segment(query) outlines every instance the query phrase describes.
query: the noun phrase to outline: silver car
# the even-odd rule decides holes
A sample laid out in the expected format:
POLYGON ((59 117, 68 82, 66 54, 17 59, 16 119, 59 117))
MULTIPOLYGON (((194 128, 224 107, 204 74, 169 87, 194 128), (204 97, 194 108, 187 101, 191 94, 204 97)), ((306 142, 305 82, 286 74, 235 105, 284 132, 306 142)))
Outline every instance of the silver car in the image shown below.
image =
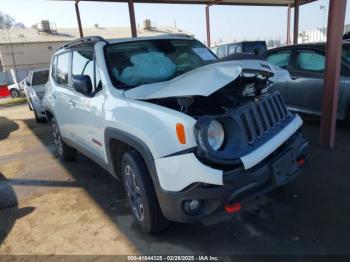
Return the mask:
POLYGON ((39 69, 31 71, 28 75, 25 82, 25 91, 27 98, 30 110, 34 111, 35 118, 38 123, 41 123, 46 121, 45 111, 42 106, 42 98, 44 97, 46 89, 46 84, 48 80, 49 69, 45 68, 46 69, 39 69))
MULTIPOLYGON (((268 50, 265 54, 266 59, 271 63, 276 65, 289 71, 291 79, 284 84, 277 87, 284 99, 289 109, 295 111, 315 115, 320 115, 322 110, 322 98, 324 81, 325 59, 325 43, 316 43, 312 44, 301 44, 282 47, 268 50)), ((343 46, 341 72, 339 91, 339 96, 337 117, 341 120, 345 120, 349 118, 350 108, 350 42, 343 41, 343 46)))

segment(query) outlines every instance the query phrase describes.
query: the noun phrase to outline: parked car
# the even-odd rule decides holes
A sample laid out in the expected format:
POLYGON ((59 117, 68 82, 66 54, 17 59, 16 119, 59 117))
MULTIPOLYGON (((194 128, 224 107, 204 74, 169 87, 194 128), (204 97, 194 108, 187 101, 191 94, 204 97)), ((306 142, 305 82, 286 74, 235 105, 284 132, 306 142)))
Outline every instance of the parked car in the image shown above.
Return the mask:
POLYGON ((247 54, 261 55, 262 54, 267 50, 267 46, 265 41, 244 41, 240 42, 221 45, 212 48, 212 51, 220 58, 230 55, 242 53, 247 54))
POLYGON ((200 42, 188 36, 164 35, 163 36, 105 40, 99 37, 88 37, 67 44, 59 49, 52 58, 48 86, 43 102, 47 118, 51 126, 54 140, 58 154, 63 160, 74 160, 77 150, 89 157, 123 182, 132 212, 137 222, 145 232, 154 232, 164 229, 169 221, 184 222, 196 222, 224 207, 229 212, 239 209, 241 202, 263 194, 292 180, 299 174, 306 160, 308 144, 299 132, 302 122, 299 116, 288 111, 278 91, 269 92, 269 78, 273 76, 272 70, 260 63, 243 68, 230 61, 220 62, 214 54, 200 42))
POLYGON ((8 97, 10 94, 8 89, 8 85, 5 83, 1 83, 0 86, 0 98, 4 97, 8 97))
POLYGON ((25 91, 30 111, 33 110, 35 118, 38 123, 46 122, 46 118, 45 111, 42 105, 42 100, 45 94, 46 88, 46 84, 48 80, 49 68, 45 68, 43 69, 39 69, 30 71, 25 81, 25 91))
POLYGON ((21 96, 25 95, 25 93, 24 88, 25 84, 23 79, 22 81, 18 83, 14 83, 10 85, 8 85, 8 89, 10 94, 12 98, 17 98, 21 96))
MULTIPOLYGON (((316 115, 321 115, 322 105, 322 97, 324 81, 325 59, 325 43, 315 43, 313 44, 301 44, 282 47, 268 50, 264 55, 269 62, 289 71, 291 78, 285 85, 281 85, 276 88, 282 95, 290 110, 316 115)), ((341 71, 339 95, 337 118, 343 120, 349 118, 350 106, 350 42, 344 42, 343 47, 341 71)))

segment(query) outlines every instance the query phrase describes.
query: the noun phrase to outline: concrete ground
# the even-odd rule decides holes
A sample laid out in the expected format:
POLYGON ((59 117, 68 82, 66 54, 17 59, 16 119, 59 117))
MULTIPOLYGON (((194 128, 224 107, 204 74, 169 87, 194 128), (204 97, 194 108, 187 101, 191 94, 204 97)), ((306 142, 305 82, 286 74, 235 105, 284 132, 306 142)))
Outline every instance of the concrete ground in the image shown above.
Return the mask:
POLYGON ((227 214, 222 211, 198 224, 173 224, 167 231, 153 236, 140 233, 130 213, 121 193, 121 185, 93 162, 80 155, 76 162, 64 163, 57 159, 49 129, 46 124, 37 124, 32 113, 26 105, 0 108, 0 254, 204 254, 213 254, 217 255, 242 254, 350 254, 350 170, 350 127, 343 124, 339 127, 337 135, 337 148, 331 151, 317 147, 319 122, 307 120, 304 129, 304 134, 311 143, 310 162, 303 175, 293 182, 259 199, 254 200, 239 213, 232 215, 227 214))

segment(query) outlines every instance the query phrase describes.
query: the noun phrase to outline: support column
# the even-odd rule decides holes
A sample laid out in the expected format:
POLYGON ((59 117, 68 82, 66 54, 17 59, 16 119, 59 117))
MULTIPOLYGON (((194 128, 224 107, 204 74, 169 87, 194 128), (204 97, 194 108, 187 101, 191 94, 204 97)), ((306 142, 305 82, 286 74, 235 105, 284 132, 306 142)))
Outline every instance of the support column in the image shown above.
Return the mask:
POLYGON ((133 0, 129 0, 128 2, 129 12, 130 22, 132 37, 137 37, 136 18, 135 20, 135 17, 134 4, 133 0))
POLYGON ((337 111, 338 103, 339 85, 341 68, 342 40, 345 18, 347 0, 330 0, 329 4, 329 8, 327 32, 326 55, 326 65, 324 79, 324 84, 322 106, 320 141, 321 146, 333 148, 335 144, 336 124, 337 111))
POLYGON ((291 20, 290 22, 291 18, 291 8, 292 7, 288 6, 287 15, 287 35, 286 42, 288 46, 291 42, 290 39, 291 41, 290 36, 290 24, 291 20))
POLYGON ((300 0, 295 0, 294 11, 294 27, 293 40, 293 44, 297 44, 298 42, 299 23, 299 10, 300 0))
POLYGON ((210 49, 211 42, 210 33, 210 17, 209 10, 210 6, 208 5, 207 5, 205 10, 206 12, 206 25, 207 41, 207 45, 210 49))
POLYGON ((79 0, 76 0, 75 4, 75 8, 77 20, 78 24, 79 32, 81 38, 83 37, 83 33, 81 21, 79 8, 78 3, 79 5, 79 0))

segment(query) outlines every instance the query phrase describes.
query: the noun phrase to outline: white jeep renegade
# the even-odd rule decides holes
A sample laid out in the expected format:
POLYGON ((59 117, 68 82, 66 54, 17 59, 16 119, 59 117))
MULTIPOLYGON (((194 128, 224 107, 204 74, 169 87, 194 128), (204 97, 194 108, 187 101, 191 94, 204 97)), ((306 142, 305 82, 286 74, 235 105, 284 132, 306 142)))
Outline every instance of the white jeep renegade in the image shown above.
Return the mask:
POLYGON ((185 222, 194 222, 202 219, 220 208, 232 211, 243 201, 265 193, 294 179, 305 162, 308 144, 299 132, 302 122, 299 116, 288 111, 279 93, 268 89, 276 71, 267 62, 254 60, 220 62, 214 54, 198 41, 188 36, 165 35, 156 37, 120 39, 107 41, 99 37, 83 38, 67 44, 59 49, 52 58, 48 88, 43 103, 48 121, 51 125, 58 154, 63 160, 72 160, 78 151, 92 159, 114 176, 122 179, 134 217, 145 232, 155 232, 167 227, 168 221, 185 222))

